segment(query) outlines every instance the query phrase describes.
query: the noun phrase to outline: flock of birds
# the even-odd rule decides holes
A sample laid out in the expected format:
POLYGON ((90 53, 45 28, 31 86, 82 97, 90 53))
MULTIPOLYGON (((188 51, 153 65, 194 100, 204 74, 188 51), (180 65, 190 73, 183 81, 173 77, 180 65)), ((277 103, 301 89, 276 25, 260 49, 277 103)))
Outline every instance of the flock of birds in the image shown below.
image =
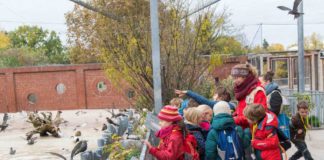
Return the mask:
MULTIPOLYGON (((76 131, 74 136, 72 136, 74 139, 74 141, 76 144, 72 150, 71 153, 70 159, 73 160, 73 157, 80 153, 84 152, 86 151, 88 146, 87 142, 89 141, 85 140, 82 140, 80 139, 81 133, 80 131, 76 131)), ((111 111, 107 110, 109 113, 110 111, 111 117, 106 117, 106 121, 107 123, 118 127, 119 125, 113 119, 117 118, 121 116, 128 116, 124 113, 129 111, 125 110, 127 109, 123 109, 119 110, 119 113, 115 114, 114 110, 113 109, 109 110, 111 111)), ((0 132, 5 131, 5 129, 9 126, 8 121, 9 118, 8 113, 5 113, 3 117, 3 120, 1 125, 0 126, 0 132)), ((37 142, 36 141, 37 137, 32 137, 26 141, 28 145, 32 145, 37 142)), ((48 153, 66 160, 67 158, 61 154, 53 152, 46 152, 48 153)), ((9 155, 14 155, 16 152, 16 150, 12 147, 10 147, 9 155)), ((108 126, 107 125, 106 123, 103 123, 101 130, 102 131, 106 130, 108 126)), ((78 111, 75 113, 78 117, 80 114, 80 113, 84 114, 87 112, 83 111, 78 111)), ((76 130, 78 127, 82 127, 82 125, 78 125, 72 130, 76 130)), ((97 130, 99 129, 94 129, 97 130)))

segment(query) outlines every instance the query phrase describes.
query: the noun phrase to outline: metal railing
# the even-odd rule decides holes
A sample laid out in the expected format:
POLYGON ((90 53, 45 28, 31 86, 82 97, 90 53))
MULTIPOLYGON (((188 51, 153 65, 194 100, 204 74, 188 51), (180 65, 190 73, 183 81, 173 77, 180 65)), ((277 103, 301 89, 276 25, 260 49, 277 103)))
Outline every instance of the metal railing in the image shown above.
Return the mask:
MULTIPOLYGON (((305 91, 305 94, 310 96, 310 100, 313 105, 313 108, 309 111, 309 115, 310 119, 309 121, 311 125, 315 128, 317 128, 324 124, 324 92, 320 91, 305 91)), ((289 104, 288 106, 284 106, 283 109, 288 115, 293 115, 297 113, 297 109, 298 97, 297 98, 298 91, 290 89, 282 89, 282 95, 288 100, 289 104)))

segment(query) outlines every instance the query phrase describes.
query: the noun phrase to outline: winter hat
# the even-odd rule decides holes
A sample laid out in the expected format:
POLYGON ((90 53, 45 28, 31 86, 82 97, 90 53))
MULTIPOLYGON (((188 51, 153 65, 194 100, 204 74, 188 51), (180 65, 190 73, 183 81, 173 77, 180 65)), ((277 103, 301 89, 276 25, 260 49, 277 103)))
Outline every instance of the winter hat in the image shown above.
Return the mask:
POLYGON ((214 106, 213 109, 213 111, 215 116, 218 114, 225 113, 231 115, 231 110, 229 105, 228 102, 222 101, 217 102, 214 106))
POLYGON ((236 65, 232 68, 231 73, 232 76, 235 77, 247 77, 247 76, 249 73, 249 69, 247 65, 243 64, 240 64, 236 65))
POLYGON ((175 107, 170 105, 167 105, 163 107, 159 113, 158 116, 159 119, 171 122, 176 122, 182 120, 182 116, 178 113, 178 108, 175 107))

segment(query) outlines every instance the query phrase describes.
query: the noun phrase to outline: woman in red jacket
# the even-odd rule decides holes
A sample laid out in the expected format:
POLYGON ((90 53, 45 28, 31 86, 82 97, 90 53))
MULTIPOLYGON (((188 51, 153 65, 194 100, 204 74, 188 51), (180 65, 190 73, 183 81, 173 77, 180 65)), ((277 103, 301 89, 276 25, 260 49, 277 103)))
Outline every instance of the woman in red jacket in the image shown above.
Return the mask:
POLYGON ((266 97, 264 88, 262 87, 257 75, 257 71, 252 65, 248 64, 238 64, 233 67, 231 71, 231 74, 234 79, 234 91, 235 97, 238 102, 238 104, 233 115, 233 116, 235 123, 243 128, 248 128, 249 126, 248 122, 246 118, 243 114, 243 111, 248 104, 253 104, 251 103, 260 104, 267 110, 267 99, 266 97))

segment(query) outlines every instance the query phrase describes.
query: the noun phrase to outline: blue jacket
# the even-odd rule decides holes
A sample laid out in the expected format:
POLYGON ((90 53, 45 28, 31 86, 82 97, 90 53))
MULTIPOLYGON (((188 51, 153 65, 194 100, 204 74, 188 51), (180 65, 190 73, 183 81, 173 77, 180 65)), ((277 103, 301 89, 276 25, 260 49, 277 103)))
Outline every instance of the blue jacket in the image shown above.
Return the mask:
MULTIPOLYGON (((192 91, 188 90, 186 94, 188 96, 195 100, 197 103, 201 104, 205 104, 209 106, 213 109, 214 105, 219 101, 210 100, 200 95, 199 94, 192 91)), ((229 105, 232 111, 236 110, 235 109, 235 108, 234 104, 230 103, 229 104, 229 105)))

